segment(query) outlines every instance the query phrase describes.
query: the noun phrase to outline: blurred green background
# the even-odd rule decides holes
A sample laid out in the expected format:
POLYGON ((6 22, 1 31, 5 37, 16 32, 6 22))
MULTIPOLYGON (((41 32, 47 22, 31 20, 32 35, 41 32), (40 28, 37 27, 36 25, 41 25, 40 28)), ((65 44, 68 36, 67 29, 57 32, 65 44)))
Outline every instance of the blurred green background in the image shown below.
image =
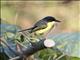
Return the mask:
POLYGON ((2 0, 1 3, 1 18, 6 21, 10 24, 18 25, 19 26, 23 29, 31 27, 35 22, 41 19, 46 16, 53 16, 57 19, 63 21, 58 25, 57 25, 56 29, 52 31, 53 33, 57 32, 55 33, 68 32, 76 32, 80 31, 80 23, 79 25, 80 21, 80 10, 79 12, 80 8, 79 9, 80 5, 80 1, 69 1, 65 0, 61 1, 4 1, 2 0))

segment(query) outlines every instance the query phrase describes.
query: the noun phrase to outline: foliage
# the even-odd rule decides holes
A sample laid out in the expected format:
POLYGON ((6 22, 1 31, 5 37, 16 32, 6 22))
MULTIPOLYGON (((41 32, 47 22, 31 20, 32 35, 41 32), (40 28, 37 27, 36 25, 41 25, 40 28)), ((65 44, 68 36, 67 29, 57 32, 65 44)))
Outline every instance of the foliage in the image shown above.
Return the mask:
MULTIPOLYGON (((68 60, 79 60, 80 58, 79 51, 80 53, 78 46, 79 46, 79 42, 80 42, 78 38, 80 35, 80 33, 76 32, 74 33, 67 33, 57 34, 53 36, 53 38, 50 37, 50 39, 52 39, 56 42, 56 46, 52 48, 48 48, 39 52, 38 52, 34 54, 36 59, 41 60, 52 60, 56 58, 56 59, 62 55, 64 54, 64 56, 58 60, 65 60, 63 59, 68 60), (66 42, 68 43, 65 43, 66 42)), ((1 30, 0 35, 4 37, 8 37, 4 39, 6 40, 6 41, 9 46, 15 51, 16 50, 15 47, 16 42, 13 42, 16 40, 13 40, 14 36, 16 36, 16 33, 19 28, 16 26, 8 24, 1 24, 1 28, 0 26, 1 30), (8 35, 5 35, 5 31, 6 33, 8 35)), ((0 56, 2 56, 3 53, 5 59, 6 56, 6 58, 15 57, 16 56, 11 50, 10 51, 8 47, 2 44, 3 45, 0 45, 1 46, 0 49, 0 54, 1 52, 0 56), (4 53, 3 51, 4 49, 4 53)), ((17 36, 16 38, 18 38, 17 36)), ((20 43, 22 43, 21 41, 20 43)))

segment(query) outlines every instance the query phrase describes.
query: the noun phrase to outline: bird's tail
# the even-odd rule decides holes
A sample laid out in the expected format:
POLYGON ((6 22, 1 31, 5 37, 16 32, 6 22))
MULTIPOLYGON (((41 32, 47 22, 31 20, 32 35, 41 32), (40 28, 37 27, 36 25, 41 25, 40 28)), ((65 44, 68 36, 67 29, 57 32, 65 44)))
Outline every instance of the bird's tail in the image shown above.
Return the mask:
POLYGON ((34 27, 30 28, 18 31, 19 32, 26 32, 26 31, 30 33, 32 33, 33 28, 34 27))
POLYGON ((27 32, 32 33, 36 27, 37 26, 26 29, 19 31, 17 32, 22 32, 29 31, 27 32))
POLYGON ((31 29, 26 29, 22 30, 18 31, 18 32, 22 32, 30 30, 31 29))

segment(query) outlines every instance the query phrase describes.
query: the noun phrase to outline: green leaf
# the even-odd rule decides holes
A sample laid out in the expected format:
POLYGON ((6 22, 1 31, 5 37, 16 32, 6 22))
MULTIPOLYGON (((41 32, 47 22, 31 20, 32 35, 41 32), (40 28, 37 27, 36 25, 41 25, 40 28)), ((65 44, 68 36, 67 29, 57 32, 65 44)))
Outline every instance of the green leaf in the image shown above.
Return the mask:
POLYGON ((78 57, 80 57, 80 52, 79 54, 80 50, 80 47, 79 49, 80 43, 80 32, 75 32, 71 33, 66 33, 58 34, 53 36, 53 39, 56 43, 57 48, 64 53, 69 56, 78 57))

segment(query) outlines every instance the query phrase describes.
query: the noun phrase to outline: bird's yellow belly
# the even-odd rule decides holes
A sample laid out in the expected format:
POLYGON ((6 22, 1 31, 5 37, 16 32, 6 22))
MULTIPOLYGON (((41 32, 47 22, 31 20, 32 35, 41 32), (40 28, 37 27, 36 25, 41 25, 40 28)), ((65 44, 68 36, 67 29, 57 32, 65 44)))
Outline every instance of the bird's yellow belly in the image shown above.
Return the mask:
POLYGON ((52 28, 53 24, 53 22, 51 22, 47 24, 47 28, 36 31, 36 34, 42 34, 48 31, 52 28))

